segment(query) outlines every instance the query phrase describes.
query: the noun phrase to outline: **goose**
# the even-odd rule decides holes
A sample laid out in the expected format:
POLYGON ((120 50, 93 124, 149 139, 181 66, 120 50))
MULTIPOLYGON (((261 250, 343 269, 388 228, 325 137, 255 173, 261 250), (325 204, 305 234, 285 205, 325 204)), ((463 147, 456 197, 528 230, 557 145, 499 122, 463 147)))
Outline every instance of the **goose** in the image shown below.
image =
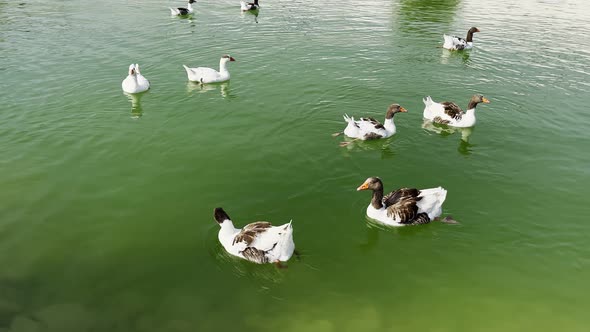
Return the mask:
POLYGON ((169 7, 170 11, 171 11, 171 15, 178 16, 184 16, 195 13, 194 12, 194 10, 192 6, 193 3, 196 3, 196 0, 189 0, 187 6, 187 8, 177 7, 179 8, 173 8, 169 7))
POLYGON ((258 3, 258 0, 254 0, 254 2, 250 2, 240 1, 241 9, 243 11, 255 11, 259 9, 260 7, 258 3))
POLYGON ((392 226, 400 226, 426 224, 433 220, 449 223, 457 223, 450 216, 440 221, 438 217, 442 214, 442 205, 446 197, 447 191, 441 187, 428 189, 402 188, 383 196, 383 184, 380 178, 376 177, 368 177, 357 189, 357 191, 366 190, 373 190, 371 202, 367 208, 366 213, 368 217, 381 223, 392 226))
POLYGON ((444 102, 438 103, 433 101, 429 95, 423 99, 425 106, 423 113, 423 117, 435 123, 444 124, 454 127, 465 128, 474 126, 476 122, 475 113, 475 109, 478 103, 488 103, 491 101, 479 94, 477 94, 472 96, 467 107, 467 111, 464 112, 458 105, 453 102, 444 102))
POLYGON ((270 222, 262 221, 253 222, 245 226, 241 229, 236 229, 231 219, 228 215, 222 208, 219 207, 214 210, 214 217, 221 227, 218 234, 218 239, 226 251, 230 254, 258 264, 274 263, 280 266, 280 262, 287 262, 295 251, 295 246, 293 240, 293 229, 291 222, 278 226, 272 226, 270 222))
POLYGON ((201 67, 194 68, 190 68, 185 65, 183 65, 187 73, 188 79, 190 81, 202 83, 215 83, 222 82, 226 81, 230 79, 230 74, 227 68, 227 62, 231 61, 235 61, 235 59, 229 55, 225 55, 221 57, 219 65, 220 69, 217 71, 211 68, 201 67))
POLYGON ((468 30, 467 34, 466 39, 460 37, 443 34, 444 41, 443 48, 450 50, 456 50, 471 49, 473 46, 473 34, 481 31, 477 28, 473 27, 468 30))
POLYGON ((131 64, 129 67, 128 76, 124 79, 122 83, 122 87, 123 91, 130 94, 139 93, 146 91, 150 88, 150 84, 148 80, 140 73, 138 64, 131 64))
MULTIPOLYGON (((362 116, 359 120, 354 120, 354 117, 349 117, 346 113, 343 117, 347 125, 343 132, 348 137, 363 140, 370 140, 390 137, 396 133, 396 127, 394 123, 394 114, 408 111, 404 108, 397 104, 392 104, 388 107, 383 125, 372 117, 363 118, 362 116)), ((343 142, 339 145, 346 146, 352 142, 343 142)), ((343 133, 339 132, 332 135, 337 136, 343 133)))

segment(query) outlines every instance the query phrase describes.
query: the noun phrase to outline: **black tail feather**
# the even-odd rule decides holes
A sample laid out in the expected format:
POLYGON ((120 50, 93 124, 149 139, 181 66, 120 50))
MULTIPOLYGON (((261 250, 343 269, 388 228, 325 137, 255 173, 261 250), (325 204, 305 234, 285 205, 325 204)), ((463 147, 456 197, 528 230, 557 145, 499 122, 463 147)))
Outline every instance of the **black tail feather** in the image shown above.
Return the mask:
POLYGON ((223 221, 227 220, 231 220, 227 213, 221 208, 219 207, 217 208, 215 208, 214 215, 215 220, 219 223, 221 224, 223 221))

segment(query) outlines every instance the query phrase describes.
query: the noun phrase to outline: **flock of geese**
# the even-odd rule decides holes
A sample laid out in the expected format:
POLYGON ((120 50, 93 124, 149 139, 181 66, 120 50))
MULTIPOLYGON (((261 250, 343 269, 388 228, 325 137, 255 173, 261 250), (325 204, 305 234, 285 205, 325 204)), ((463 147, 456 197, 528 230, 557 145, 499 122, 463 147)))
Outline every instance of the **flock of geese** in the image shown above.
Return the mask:
MULTIPOLYGON (((453 224, 458 222, 449 217, 441 219, 442 205, 446 198, 447 191, 441 187, 425 189, 401 188, 384 195, 383 181, 377 177, 368 177, 356 190, 372 190, 372 198, 366 210, 366 215, 377 222, 391 226, 419 225, 435 221, 453 224)), ((251 223, 241 228, 236 228, 228 214, 221 208, 215 208, 214 217, 220 226, 218 238, 225 250, 230 254, 259 264, 274 263, 281 266, 281 262, 289 260, 296 251, 293 239, 293 227, 291 222, 276 227, 265 221, 251 223)), ((476 123, 475 110, 478 103, 489 103, 488 99, 481 95, 477 94, 470 99, 465 112, 455 102, 434 102, 429 95, 423 99, 425 106, 423 113, 424 118, 436 123, 459 128, 473 127, 476 123)), ((343 132, 336 133, 332 136, 343 134, 355 140, 370 140, 387 138, 397 133, 393 117, 398 113, 408 112, 405 108, 397 104, 393 104, 388 107, 383 124, 371 117, 362 117, 357 120, 345 114, 344 119, 347 124, 343 132)), ((229 55, 223 55, 220 60, 219 71, 211 68, 201 67, 193 68, 183 65, 189 81, 203 84, 225 82, 231 78, 226 64, 236 60, 229 55)), ((130 64, 128 71, 128 75, 122 82, 122 90, 130 95, 147 91, 150 87, 150 83, 141 73, 138 64, 130 64)), ((473 48, 473 34, 480 31, 476 27, 472 27, 465 38, 443 34, 444 41, 443 49, 461 51, 473 48)), ((184 16, 193 14, 195 0, 189 0, 186 8, 170 8, 171 15, 184 16)), ((253 2, 240 2, 241 11, 258 11, 260 7, 257 0, 253 2)), ((346 147, 351 141, 339 144, 346 147)))

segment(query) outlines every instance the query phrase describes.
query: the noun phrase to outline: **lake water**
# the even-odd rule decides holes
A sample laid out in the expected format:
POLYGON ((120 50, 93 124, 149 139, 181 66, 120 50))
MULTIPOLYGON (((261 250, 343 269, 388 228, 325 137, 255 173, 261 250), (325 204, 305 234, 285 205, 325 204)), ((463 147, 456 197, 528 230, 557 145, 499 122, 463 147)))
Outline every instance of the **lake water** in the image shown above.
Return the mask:
POLYGON ((590 5, 585 1, 458 1, 261 1, 260 15, 240 14, 238 1, 199 1, 192 19, 171 18, 166 7, 183 5, 183 1, 0 1, 0 332, 56 331, 278 331, 587 331, 590 285, 589 202, 590 172, 588 99, 590 87, 590 5), (212 209, 221 205, 239 226, 260 219, 280 224, 292 219, 301 260, 292 259, 284 270, 228 258, 219 243, 212 209), (389 229, 369 223, 364 216, 371 194, 354 190, 369 176, 381 176, 387 192, 402 186, 422 188, 442 186, 449 190, 443 213, 460 221, 460 225, 433 223, 424 226, 389 229), (464 107, 472 94, 481 93, 492 101, 477 108, 478 123, 473 130, 457 131, 422 125, 423 97, 430 94, 435 101, 452 100, 464 107), (338 146, 346 138, 330 136, 344 128, 342 114, 383 118, 387 106, 395 101, 410 111, 394 117, 399 131, 392 139, 338 146), (231 84, 203 86, 188 84, 182 65, 216 67, 221 55, 228 53, 238 60, 230 64, 231 84), (133 101, 123 94, 120 87, 130 63, 138 63, 153 88, 133 101), (471 25, 479 27, 474 50, 455 54, 440 48, 443 32, 463 35, 471 25))

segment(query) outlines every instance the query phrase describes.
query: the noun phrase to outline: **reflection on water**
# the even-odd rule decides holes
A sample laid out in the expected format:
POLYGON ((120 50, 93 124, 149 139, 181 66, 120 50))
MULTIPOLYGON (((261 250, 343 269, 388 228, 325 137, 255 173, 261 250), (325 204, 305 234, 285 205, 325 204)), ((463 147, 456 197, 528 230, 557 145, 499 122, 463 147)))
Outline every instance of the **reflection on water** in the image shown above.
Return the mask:
POLYGON ((350 156, 350 152, 375 151, 381 151, 381 159, 391 159, 396 155, 394 151, 391 146, 393 143, 392 138, 372 140, 367 141, 358 139, 353 139, 346 136, 342 135, 344 137, 343 141, 349 143, 348 145, 341 147, 346 155, 350 156))
POLYGON ((241 14, 242 18, 253 17, 254 22, 257 23, 258 23, 258 20, 259 10, 256 10, 252 11, 245 11, 247 12, 241 11, 241 14))
POLYGON ((131 117, 135 119, 140 118, 143 114, 143 110, 141 104, 141 99, 143 95, 148 92, 137 94, 129 94, 124 92, 124 93, 127 97, 131 103, 131 117))
MULTIPOLYGON (((430 22, 441 23, 451 23, 455 16, 455 12, 460 1, 461 0, 400 0, 399 14, 400 30, 404 32, 426 32, 427 26, 422 25, 422 23, 430 22)), ((441 39, 442 37, 442 33, 445 31, 441 31, 441 39)))
POLYGON ((191 93, 196 92, 201 93, 205 93, 209 91, 214 91, 219 89, 222 97, 226 98, 226 97, 230 96, 229 91, 229 82, 220 83, 216 84, 215 83, 209 84, 202 84, 189 81, 187 84, 187 92, 191 93))
MULTIPOLYGON (((470 51, 466 50, 462 51, 452 51, 445 49, 441 47, 442 48, 441 61, 442 64, 448 64, 455 59, 459 59, 465 64, 469 63, 470 51)), ((441 35, 441 46, 443 41, 443 40, 441 35)))
POLYGON ((464 155, 468 155, 472 153, 472 149, 474 145, 469 143, 469 139, 473 132, 474 127, 464 128, 460 128, 452 127, 445 125, 434 123, 428 119, 424 119, 422 126, 422 128, 430 132, 436 133, 443 137, 449 136, 457 132, 460 133, 461 137, 458 148, 458 152, 464 155))

